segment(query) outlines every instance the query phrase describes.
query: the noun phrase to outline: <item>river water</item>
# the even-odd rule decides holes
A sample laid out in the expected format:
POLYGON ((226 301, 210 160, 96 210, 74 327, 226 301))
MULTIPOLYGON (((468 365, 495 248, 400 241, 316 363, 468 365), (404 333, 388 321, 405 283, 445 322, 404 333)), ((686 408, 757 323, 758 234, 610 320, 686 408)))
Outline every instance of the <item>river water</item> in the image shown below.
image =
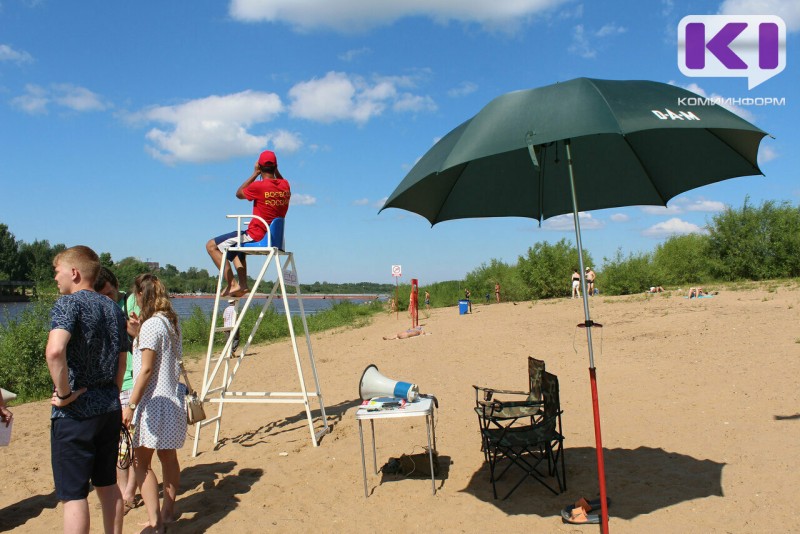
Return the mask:
MULTIPOLYGON (((210 316, 213 309, 214 297, 197 297, 195 298, 174 298, 170 299, 177 314, 182 318, 187 318, 192 315, 195 307, 199 307, 204 313, 210 316)), ((349 297, 345 299, 336 297, 336 295, 329 295, 324 298, 303 298, 303 307, 307 316, 330 308, 336 303, 347 300, 356 304, 368 303, 374 300, 374 296, 366 296, 362 299, 349 297)), ((8 320, 12 320, 27 307, 29 303, 0 303, 0 324, 6 324, 8 320)), ((299 305, 296 299, 288 298, 290 313, 294 315, 299 314, 299 305)), ((251 305, 251 310, 260 310, 267 299, 255 297, 251 305)), ((282 300, 275 298, 270 307, 281 313, 284 308, 282 300)), ((220 315, 227 305, 227 299, 221 299, 219 310, 220 315)), ((241 299, 237 309, 241 309, 245 299, 241 299)))

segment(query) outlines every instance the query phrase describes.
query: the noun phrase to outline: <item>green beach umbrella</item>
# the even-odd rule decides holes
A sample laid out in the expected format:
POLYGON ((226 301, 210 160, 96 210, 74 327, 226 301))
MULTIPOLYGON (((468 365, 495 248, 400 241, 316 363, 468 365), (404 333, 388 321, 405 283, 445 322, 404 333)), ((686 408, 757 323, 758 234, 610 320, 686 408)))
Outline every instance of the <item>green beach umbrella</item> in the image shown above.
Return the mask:
POLYGON ((382 208, 399 208, 422 215, 434 225, 443 221, 465 218, 517 216, 541 220, 572 212, 578 247, 586 331, 588 343, 603 531, 609 531, 595 364, 592 345, 592 328, 584 275, 583 255, 578 212, 631 205, 664 205, 676 195, 701 186, 739 176, 762 174, 756 161, 759 144, 766 133, 727 110, 683 88, 651 81, 623 81, 580 78, 544 87, 508 93, 493 100, 477 114, 447 134, 424 155, 391 194, 382 208))

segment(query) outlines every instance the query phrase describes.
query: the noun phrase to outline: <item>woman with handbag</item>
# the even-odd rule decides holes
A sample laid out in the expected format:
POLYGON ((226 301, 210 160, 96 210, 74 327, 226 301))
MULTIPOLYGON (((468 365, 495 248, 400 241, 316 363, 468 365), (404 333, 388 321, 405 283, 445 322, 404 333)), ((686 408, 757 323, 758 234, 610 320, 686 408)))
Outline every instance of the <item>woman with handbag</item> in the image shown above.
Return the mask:
POLYGON ((166 289, 160 280, 154 274, 144 274, 137 277, 134 284, 134 292, 142 314, 131 319, 137 334, 133 344, 134 385, 128 406, 123 410, 123 423, 131 429, 134 451, 134 471, 148 514, 150 527, 153 532, 163 532, 165 524, 175 520, 175 500, 180 480, 180 469, 176 451, 184 445, 187 428, 186 411, 183 388, 179 383, 179 363, 182 357, 182 341, 178 316, 172 308, 166 289), (150 463, 155 450, 162 465, 163 487, 163 506, 159 507, 158 482, 150 463))

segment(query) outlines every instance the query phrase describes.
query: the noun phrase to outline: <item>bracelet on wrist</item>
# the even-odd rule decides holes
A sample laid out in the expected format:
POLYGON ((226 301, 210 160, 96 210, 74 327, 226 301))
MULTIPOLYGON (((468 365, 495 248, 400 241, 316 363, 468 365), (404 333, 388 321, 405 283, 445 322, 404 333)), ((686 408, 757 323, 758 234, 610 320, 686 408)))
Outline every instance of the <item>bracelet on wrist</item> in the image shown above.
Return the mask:
POLYGON ((56 395, 56 397, 60 400, 65 400, 69 398, 73 395, 73 391, 71 390, 70 389, 69 393, 64 396, 59 395, 57 389, 55 393, 56 395))

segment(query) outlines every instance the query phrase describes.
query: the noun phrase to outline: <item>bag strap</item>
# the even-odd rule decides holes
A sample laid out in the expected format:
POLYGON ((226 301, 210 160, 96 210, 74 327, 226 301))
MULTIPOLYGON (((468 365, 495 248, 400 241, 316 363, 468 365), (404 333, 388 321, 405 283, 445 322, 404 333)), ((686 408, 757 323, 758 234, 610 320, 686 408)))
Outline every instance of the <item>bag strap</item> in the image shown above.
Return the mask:
POLYGON ((179 363, 182 374, 187 388, 188 394, 192 395, 193 394, 195 393, 190 384, 187 372, 185 368, 182 360, 179 360, 179 363))

